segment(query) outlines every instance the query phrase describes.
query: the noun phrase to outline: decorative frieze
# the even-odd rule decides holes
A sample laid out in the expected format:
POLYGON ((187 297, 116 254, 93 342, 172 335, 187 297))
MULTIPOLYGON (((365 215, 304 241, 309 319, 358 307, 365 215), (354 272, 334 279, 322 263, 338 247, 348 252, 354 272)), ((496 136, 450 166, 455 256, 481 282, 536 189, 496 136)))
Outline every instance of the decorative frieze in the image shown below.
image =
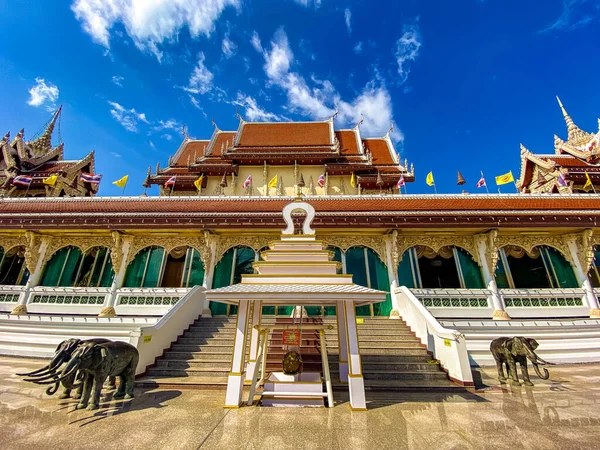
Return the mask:
POLYGON ((474 236, 442 235, 429 236, 427 235, 398 235, 396 239, 397 245, 398 261, 399 263, 406 250, 418 245, 429 247, 438 253, 442 247, 451 246, 460 247, 468 252, 475 262, 481 265, 474 236))
POLYGON ((151 235, 135 236, 132 243, 128 254, 127 265, 131 263, 139 251, 150 246, 155 246, 164 248, 165 252, 169 253, 175 248, 187 246, 195 249, 199 252, 205 267, 208 267, 210 256, 210 249, 208 247, 204 236, 162 236, 159 234, 151 235))
POLYGON ((247 236, 242 235, 238 236, 219 236, 216 247, 216 253, 215 264, 220 260, 227 250, 237 246, 246 246, 251 248, 256 252, 269 245, 269 243, 278 239, 279 235, 253 236, 247 236))
POLYGON ((79 248, 84 255, 89 250, 95 247, 104 247, 111 249, 114 244, 113 238, 109 236, 50 236, 48 246, 44 256, 43 265, 45 265, 57 251, 64 247, 71 246, 79 248))
POLYGON ((385 264, 386 262, 386 245, 384 236, 353 235, 349 236, 325 236, 319 238, 329 246, 339 247, 342 251, 346 252, 351 247, 363 246, 372 249, 385 264))
POLYGON ((533 254, 535 247, 542 246, 547 246, 552 247, 559 251, 572 266, 574 264, 570 254, 567 241, 563 235, 547 235, 542 234, 538 235, 498 235, 495 241, 497 250, 508 245, 514 245, 522 248, 529 254, 533 254))

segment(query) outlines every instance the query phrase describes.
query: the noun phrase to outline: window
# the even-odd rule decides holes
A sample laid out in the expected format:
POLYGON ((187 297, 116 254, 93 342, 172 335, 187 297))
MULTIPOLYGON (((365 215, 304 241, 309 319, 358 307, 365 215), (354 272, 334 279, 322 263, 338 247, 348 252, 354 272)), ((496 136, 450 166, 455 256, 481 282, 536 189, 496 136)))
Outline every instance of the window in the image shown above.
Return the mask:
POLYGON ((25 264, 25 248, 22 246, 10 249, 6 254, 1 246, 0 249, 0 285, 25 285, 29 277, 29 272, 25 264))
MULTIPOLYGON (((213 289, 227 286, 241 282, 242 274, 254 274, 253 264, 256 258, 253 248, 239 246, 229 249, 218 262, 215 269, 212 286, 213 289)), ((210 308, 213 315, 227 315, 236 313, 238 307, 218 302, 210 302, 210 308)))
POLYGON ((47 264, 42 278, 41 285, 46 286, 61 286, 65 287, 69 286, 82 287, 110 287, 114 277, 114 273, 110 256, 110 251, 104 247, 94 247, 83 254, 79 248, 70 246, 61 249, 55 253, 47 264))
POLYGON ((145 248, 138 253, 128 267, 125 278, 124 287, 131 287, 154 288, 158 287, 185 288, 203 284, 204 278, 204 266, 197 249, 184 246, 172 249, 167 255, 162 247, 152 246, 145 248))
POLYGON ((461 248, 453 246, 444 246, 437 252, 427 246, 417 246, 407 250, 398 266, 398 275, 399 285, 411 288, 458 288, 481 289, 485 287, 479 266, 468 252, 461 248))
POLYGON ((592 286, 597 288, 600 287, 600 251, 597 245, 594 248, 594 255, 592 267, 590 269, 588 275, 590 279, 592 286))
MULTIPOLYGON (((345 255, 346 265, 346 273, 353 275, 353 282, 360 285, 383 291, 389 292, 390 286, 387 268, 374 251, 369 248, 363 247, 352 247, 346 251, 345 255)), ((387 294, 386 301, 381 303, 359 307, 356 310, 357 315, 366 316, 388 316, 392 309, 391 296, 387 294)))
POLYGON ((499 288, 575 288, 579 287, 572 268, 560 252, 553 248, 545 246, 535 247, 531 253, 527 253, 523 248, 516 246, 506 246, 499 250, 499 259, 496 271, 496 280, 499 288))

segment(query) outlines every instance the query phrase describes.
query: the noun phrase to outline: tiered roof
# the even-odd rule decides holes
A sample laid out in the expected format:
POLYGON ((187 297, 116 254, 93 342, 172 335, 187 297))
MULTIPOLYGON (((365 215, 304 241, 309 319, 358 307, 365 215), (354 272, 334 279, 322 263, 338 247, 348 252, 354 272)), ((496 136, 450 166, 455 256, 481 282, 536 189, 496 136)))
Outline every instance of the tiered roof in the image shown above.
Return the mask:
POLYGON ((564 107, 561 101, 557 98, 567 129, 567 140, 565 141, 555 135, 554 140, 555 154, 535 154, 528 150, 525 146, 521 145, 521 176, 516 185, 520 186, 522 192, 544 193, 559 192, 563 193, 580 192, 587 181, 586 173, 594 185, 600 184, 600 118, 598 122, 598 133, 594 134, 583 131, 576 125, 564 107), (557 183, 560 173, 567 180, 568 186, 561 186, 557 183))
POLYGON ((358 184, 365 189, 388 189, 394 187, 402 174, 407 182, 414 182, 414 171, 407 163, 401 164, 389 134, 379 138, 365 138, 360 135, 360 124, 351 129, 334 130, 334 118, 325 121, 303 122, 247 122, 240 117, 240 123, 237 131, 222 131, 216 125, 211 140, 194 140, 186 137, 175 155, 171 157, 167 168, 162 169, 158 165, 154 174, 149 170, 144 186, 148 187, 153 184, 162 185, 173 175, 177 175, 178 190, 195 189, 193 183, 201 173, 206 177, 237 174, 240 166, 273 165, 324 165, 324 171, 331 175, 355 175, 358 184))
POLYGON ((25 132, 22 128, 11 142, 8 132, 0 142, 0 197, 19 197, 26 196, 30 197, 45 196, 51 197, 62 196, 93 196, 96 192, 97 186, 82 182, 80 176, 82 172, 93 173, 94 165, 94 155, 93 151, 80 160, 64 160, 64 143, 60 143, 56 147, 52 147, 52 135, 62 110, 62 105, 55 113, 40 136, 30 141, 25 141, 25 132), (14 185, 13 181, 18 175, 32 176, 32 182, 29 187, 14 185), (56 183, 52 186, 43 183, 43 179, 47 178, 53 175, 58 175, 56 183))

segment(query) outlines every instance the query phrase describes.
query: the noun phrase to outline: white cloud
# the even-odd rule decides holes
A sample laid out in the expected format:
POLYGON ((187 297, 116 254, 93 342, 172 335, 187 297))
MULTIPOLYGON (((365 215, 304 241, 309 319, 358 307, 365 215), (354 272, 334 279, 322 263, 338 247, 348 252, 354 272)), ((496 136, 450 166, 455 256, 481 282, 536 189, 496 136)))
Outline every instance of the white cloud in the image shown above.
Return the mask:
POLYGON ((295 2, 301 5, 306 7, 310 7, 312 4, 316 8, 320 7, 322 0, 295 0, 295 2))
POLYGON ((95 42, 109 49, 112 29, 117 24, 122 24, 126 32, 138 48, 143 51, 151 51, 160 61, 163 54, 159 47, 161 43, 177 40, 180 29, 187 27, 191 36, 195 38, 202 34, 209 36, 215 27, 215 23, 225 8, 232 6, 239 9, 241 5, 241 0, 73 0, 71 8, 76 18, 80 21, 85 32, 89 34, 95 42))
POLYGON ((260 38, 257 32, 255 31, 254 30, 250 41, 252 45, 257 52, 262 52, 263 50, 260 38))
POLYGON ((149 123, 146 118, 145 113, 138 113, 134 108, 128 109, 116 102, 108 101, 112 108, 110 111, 112 117, 116 120, 127 130, 133 132, 139 132, 138 126, 139 122, 149 123))
POLYGON ((408 77, 410 70, 407 66, 407 61, 415 61, 418 55, 421 44, 421 40, 419 27, 415 25, 407 26, 406 24, 403 28, 403 35, 398 39, 396 52, 395 54, 398 66, 398 73, 400 76, 400 82, 405 82, 408 77))
POLYGON ((180 130, 182 126, 181 124, 174 119, 169 119, 165 121, 159 120, 158 124, 152 128, 153 131, 172 130, 180 130))
POLYGON ((222 51, 226 58, 230 58, 231 57, 237 53, 237 46, 229 37, 229 33, 227 33, 222 41, 222 51))
POLYGON ((198 62, 191 75, 189 81, 188 86, 183 88, 186 92, 193 94, 204 94, 208 92, 212 89, 212 85, 213 75, 204 64, 205 58, 204 53, 200 52, 198 56, 198 62))
POLYGON ((113 75, 111 81, 116 85, 122 87, 122 82, 124 79, 124 77, 115 75, 114 77, 113 75))
POLYGON ((112 151, 108 153, 115 158, 122 158, 122 155, 119 153, 112 151))
POLYGON ((45 79, 37 77, 34 85, 29 91, 30 97, 27 103, 32 106, 37 107, 45 105, 47 110, 52 110, 56 109, 55 103, 58 99, 59 95, 59 90, 57 86, 50 82, 46 83, 45 79))
POLYGON ((359 41, 354 47, 353 49, 354 51, 357 55, 361 53, 363 49, 363 42, 361 41, 359 41))
POLYGON ((202 110, 202 109, 199 102, 194 96, 190 95, 189 94, 190 101, 194 107, 200 110, 202 110))
POLYGON ((251 121, 281 121, 282 117, 275 114, 267 111, 263 109, 259 106, 254 98, 248 95, 245 95, 238 91, 237 99, 232 102, 233 104, 238 105, 245 108, 245 114, 247 119, 251 121))
MULTIPOLYGON (((324 119, 331 116, 338 110, 337 120, 345 126, 354 126, 364 114, 364 122, 361 128, 365 135, 382 136, 388 131, 393 115, 391 97, 383 81, 379 76, 367 83, 361 92, 352 100, 344 100, 329 80, 320 80, 313 76, 308 81, 300 74, 290 70, 293 54, 289 46, 288 38, 282 29, 275 33, 270 49, 263 52, 265 60, 264 70, 271 84, 280 87, 287 95, 287 109, 314 119, 324 119)), ((402 140, 401 132, 396 132, 392 137, 396 140, 402 140)))
POLYGON ((169 134, 165 133, 166 134, 161 135, 161 138, 167 140, 167 141, 171 141, 173 138, 173 136, 169 134))
MULTIPOLYGON (((552 31, 565 30, 571 31, 587 25, 595 18, 587 13, 582 12, 580 6, 588 2, 585 0, 563 0, 563 9, 561 14, 554 23, 539 31, 539 33, 543 33, 552 31)), ((597 5, 595 9, 599 9, 597 5)))
POLYGON ((152 149, 156 149, 156 148, 155 144, 151 141, 149 141, 149 145, 152 149))
POLYGON ((346 26, 348 30, 348 32, 350 35, 352 31, 351 20, 351 10, 348 8, 346 8, 344 12, 344 17, 346 26))

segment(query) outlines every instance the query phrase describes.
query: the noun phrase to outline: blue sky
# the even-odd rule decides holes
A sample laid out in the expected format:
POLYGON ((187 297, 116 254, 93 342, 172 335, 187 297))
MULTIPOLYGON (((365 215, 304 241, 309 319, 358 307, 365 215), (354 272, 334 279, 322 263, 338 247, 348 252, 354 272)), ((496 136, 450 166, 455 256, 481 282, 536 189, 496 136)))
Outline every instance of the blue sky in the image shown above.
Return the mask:
POLYGON ((425 183, 425 175, 432 169, 439 193, 461 192, 455 181, 457 169, 467 178, 467 190, 473 193, 481 169, 494 192, 493 176, 512 170, 517 178, 520 166, 519 143, 538 153, 553 153, 553 133, 566 138, 566 129, 554 96, 558 94, 577 124, 587 131, 596 132, 600 94, 598 86, 600 26, 600 0, 406 0, 393 2, 378 0, 0 0, 0 64, 0 132, 16 133, 23 125, 29 138, 43 126, 55 105, 65 105, 60 128, 67 158, 76 159, 96 149, 96 172, 104 174, 100 195, 119 195, 121 190, 109 183, 129 173, 128 195, 141 194, 146 169, 160 161, 163 167, 182 141, 181 126, 186 125, 191 137, 210 138, 212 117, 221 129, 237 129, 236 108, 248 120, 307 120, 328 118, 337 109, 336 128, 354 126, 364 115, 363 135, 384 136, 393 120, 397 151, 415 165, 417 181, 408 186, 409 193, 433 192, 425 183))

